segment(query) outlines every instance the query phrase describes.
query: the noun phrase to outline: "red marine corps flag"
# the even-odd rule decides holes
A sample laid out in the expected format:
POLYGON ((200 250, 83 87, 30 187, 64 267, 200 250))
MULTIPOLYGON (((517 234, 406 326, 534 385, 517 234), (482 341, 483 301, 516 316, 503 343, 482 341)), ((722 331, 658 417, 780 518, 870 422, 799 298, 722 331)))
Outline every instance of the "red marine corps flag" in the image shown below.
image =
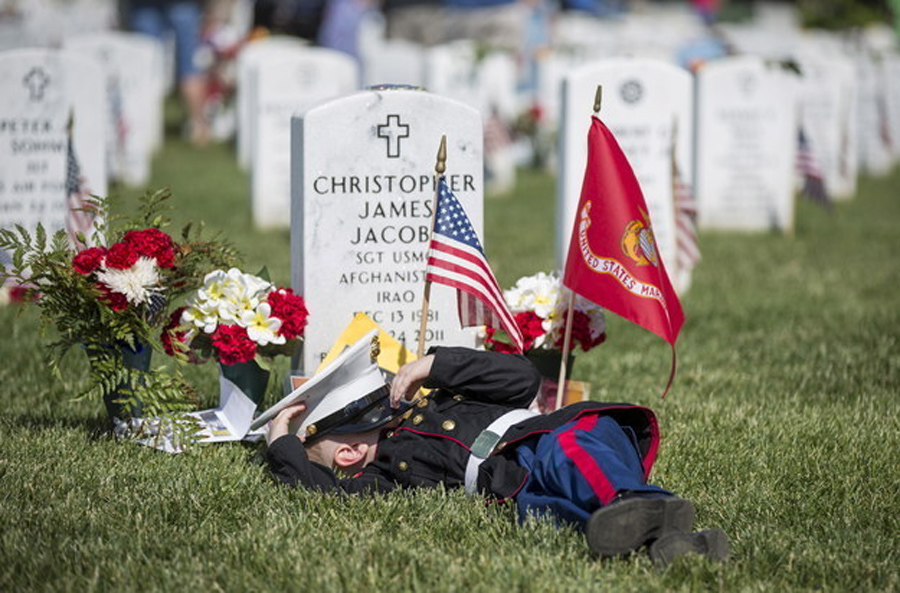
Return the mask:
POLYGON ((658 252, 644 197, 630 165, 611 132, 597 117, 593 116, 588 138, 588 153, 586 171, 565 267, 563 283, 573 291, 660 336, 673 346, 684 320, 682 309, 658 252))

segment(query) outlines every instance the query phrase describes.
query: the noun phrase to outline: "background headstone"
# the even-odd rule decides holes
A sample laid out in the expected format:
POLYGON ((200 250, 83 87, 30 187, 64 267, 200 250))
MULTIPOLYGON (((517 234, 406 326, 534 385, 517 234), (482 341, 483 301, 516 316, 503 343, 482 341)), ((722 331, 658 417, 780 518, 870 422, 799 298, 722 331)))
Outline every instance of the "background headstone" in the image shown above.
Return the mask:
POLYGON ((658 248, 673 281, 676 274, 676 257, 675 213, 673 195, 673 140, 683 183, 691 184, 693 127, 693 88, 691 75, 683 69, 657 60, 616 58, 590 64, 571 72, 564 80, 562 104, 559 173, 557 180, 557 216, 556 249, 558 266, 563 267, 582 187, 587 159, 587 137, 597 85, 603 86, 602 106, 599 117, 613 133, 633 168, 646 201, 658 248))
POLYGON ((109 173, 111 177, 132 186, 145 185, 149 179, 152 156, 162 135, 163 121, 163 94, 165 83, 162 43, 146 35, 118 32, 104 32, 68 38, 65 45, 66 49, 97 60, 104 69, 108 121, 106 141, 109 173))
POLYGON ((886 106, 887 124, 892 162, 895 166, 900 160, 900 54, 896 50, 882 53, 881 60, 882 77, 884 82, 884 99, 886 106))
POLYGON ((236 148, 239 167, 246 170, 251 166, 254 139, 253 118, 255 107, 253 103, 256 81, 256 68, 260 63, 299 54, 308 44, 299 38, 283 36, 276 36, 254 41, 244 46, 238 55, 236 63, 236 91, 235 100, 237 124, 236 129, 236 148))
POLYGON ((876 59, 866 51, 861 51, 856 58, 857 85, 859 92, 857 110, 859 133, 858 151, 860 166, 865 172, 874 175, 886 175, 892 166, 892 149, 893 141, 891 134, 884 70, 876 59))
MULTIPOLYGON (((0 227, 11 228, 18 223, 32 232, 39 222, 51 234, 66 227, 70 175, 81 192, 105 195, 107 190, 104 143, 106 126, 104 76, 100 67, 92 60, 55 50, 12 50, 0 53, 0 227)), ((81 229, 89 238, 90 228, 81 229)))
POLYGON ((695 186, 701 227, 753 231, 775 229, 792 231, 794 216, 795 167, 797 140, 796 78, 777 67, 771 69, 758 57, 744 56, 721 59, 704 65, 697 74, 697 123, 695 165, 695 186))
MULTIPOLYGON (((368 90, 323 104, 293 118, 291 249, 292 287, 305 298, 311 316, 305 334, 303 368, 311 373, 355 312, 363 311, 413 351, 417 346, 426 262, 434 196, 434 168, 441 135, 447 135, 447 180, 483 242, 483 190, 482 117, 476 110, 455 101, 419 90, 368 90)), ((442 285, 433 285, 426 345, 475 345, 475 330, 459 328, 455 290, 442 285)))
POLYGON ((425 79, 425 51, 423 47, 415 43, 399 40, 385 40, 380 42, 367 44, 361 48, 362 53, 363 73, 364 86, 375 86, 389 84, 414 86, 419 87, 424 85, 425 79))
POLYGON ((253 127, 256 131, 252 155, 251 187, 253 220, 256 225, 263 228, 288 227, 290 220, 291 131, 291 115, 304 111, 320 102, 350 93, 357 89, 358 71, 355 61, 343 53, 328 49, 306 48, 293 55, 262 62, 256 68, 253 127))
POLYGON ((855 75, 852 63, 849 59, 834 55, 821 57, 810 54, 800 54, 798 61, 802 73, 799 86, 800 122, 817 163, 824 177, 825 187, 834 199, 849 199, 855 194, 858 166, 855 75))

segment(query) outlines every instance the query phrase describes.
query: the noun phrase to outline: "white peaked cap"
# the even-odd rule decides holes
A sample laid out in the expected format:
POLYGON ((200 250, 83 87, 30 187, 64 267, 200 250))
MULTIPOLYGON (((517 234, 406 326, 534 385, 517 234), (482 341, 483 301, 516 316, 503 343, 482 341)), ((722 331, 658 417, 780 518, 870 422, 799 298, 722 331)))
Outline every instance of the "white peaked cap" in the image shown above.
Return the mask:
POLYGON ((338 356, 318 373, 257 418, 252 428, 260 426, 278 414, 283 408, 293 404, 302 402, 306 404, 307 410, 293 420, 290 427, 291 431, 305 434, 309 426, 330 415, 343 409, 357 400, 385 387, 386 381, 373 355, 373 341, 377 340, 378 329, 373 329, 360 339, 348 347, 338 356))

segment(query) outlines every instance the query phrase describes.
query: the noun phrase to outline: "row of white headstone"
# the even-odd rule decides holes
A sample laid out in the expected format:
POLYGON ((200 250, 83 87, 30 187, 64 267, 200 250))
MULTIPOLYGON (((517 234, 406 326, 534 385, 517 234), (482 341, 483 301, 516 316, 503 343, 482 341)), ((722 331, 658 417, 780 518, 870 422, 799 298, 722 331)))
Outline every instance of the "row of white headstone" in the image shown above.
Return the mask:
MULTIPOLYGON (((248 43, 237 58, 237 156, 239 165, 251 174, 251 198, 254 223, 261 228, 285 227, 289 199, 289 122, 292 114, 301 112, 316 104, 361 89, 360 68, 353 59, 337 51, 310 47, 297 38, 273 37, 248 43)), ((517 113, 515 67, 509 54, 496 52, 481 60, 477 60, 475 43, 462 41, 422 52, 430 65, 424 86, 431 92, 457 100, 482 111, 486 125, 492 114, 510 122, 517 113)), ((514 161, 510 158, 502 159, 503 155, 490 163, 503 183, 491 191, 508 190, 514 181, 514 161)), ((420 86, 409 82, 410 78, 385 74, 383 80, 397 86, 420 86)), ((391 63, 391 56, 381 56, 382 62, 391 63)))
MULTIPOLYGON (((237 111, 253 121, 243 126, 254 184, 272 181, 258 196, 285 196, 261 208, 258 220, 290 221, 292 286, 307 299, 311 314, 304 354, 304 367, 311 371, 355 311, 363 311, 413 348, 418 339, 421 296, 434 190, 433 168, 440 136, 448 136, 448 181, 483 241, 484 107, 424 91, 401 89, 355 91, 359 74, 311 47, 285 47, 283 58, 264 54, 263 46, 249 45, 240 61, 249 70, 237 111)), ((596 86, 605 88, 600 116, 615 133, 635 169, 648 202, 660 251, 678 288, 686 291, 691 273, 673 264, 675 170, 696 190, 702 226, 747 229, 789 228, 793 225, 794 166, 798 117, 808 121, 822 159, 848 164, 847 186, 855 184, 855 142, 863 143, 878 130, 863 125, 863 89, 855 95, 853 69, 808 66, 803 81, 816 81, 821 91, 805 90, 796 77, 758 58, 744 57, 710 62, 695 75, 659 60, 628 58, 601 61, 564 72, 558 124, 560 139, 557 245, 565 246, 584 171, 586 136, 596 86)), ((0 59, 0 225, 46 223, 52 228, 64 225, 66 173, 75 154, 83 182, 95 193, 105 194, 107 174, 108 85, 97 63, 65 52, 16 52, 14 60, 0 59)), ((474 345, 473 331, 458 329, 454 291, 435 286, 426 342, 474 345)), ((462 86, 471 74, 453 74, 445 93, 462 86)), ((439 71, 455 72, 452 63, 439 71)), ((831 174, 839 165, 822 167, 831 174)))

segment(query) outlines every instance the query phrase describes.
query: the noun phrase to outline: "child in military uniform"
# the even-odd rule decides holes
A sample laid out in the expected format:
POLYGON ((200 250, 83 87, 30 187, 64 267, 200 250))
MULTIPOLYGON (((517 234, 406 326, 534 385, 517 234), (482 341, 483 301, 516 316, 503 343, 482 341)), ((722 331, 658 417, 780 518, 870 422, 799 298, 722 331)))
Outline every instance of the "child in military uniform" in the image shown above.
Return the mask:
POLYGON ((543 416, 527 411, 542 381, 534 366, 522 356, 454 347, 437 347, 425 356, 402 367, 387 388, 382 378, 337 385, 319 382, 321 393, 282 410, 269 425, 267 458, 274 477, 285 484, 328 492, 362 493, 387 492, 397 488, 433 487, 439 484, 481 494, 495 500, 515 500, 520 517, 543 514, 583 530, 591 550, 600 557, 622 556, 647 546, 652 560, 664 566, 674 558, 693 551, 721 561, 729 554, 725 534, 717 529, 691 533, 695 511, 690 502, 646 481, 657 454, 659 435, 655 414, 645 407, 584 401, 543 416), (432 390, 428 396, 409 402, 422 387, 432 390))

